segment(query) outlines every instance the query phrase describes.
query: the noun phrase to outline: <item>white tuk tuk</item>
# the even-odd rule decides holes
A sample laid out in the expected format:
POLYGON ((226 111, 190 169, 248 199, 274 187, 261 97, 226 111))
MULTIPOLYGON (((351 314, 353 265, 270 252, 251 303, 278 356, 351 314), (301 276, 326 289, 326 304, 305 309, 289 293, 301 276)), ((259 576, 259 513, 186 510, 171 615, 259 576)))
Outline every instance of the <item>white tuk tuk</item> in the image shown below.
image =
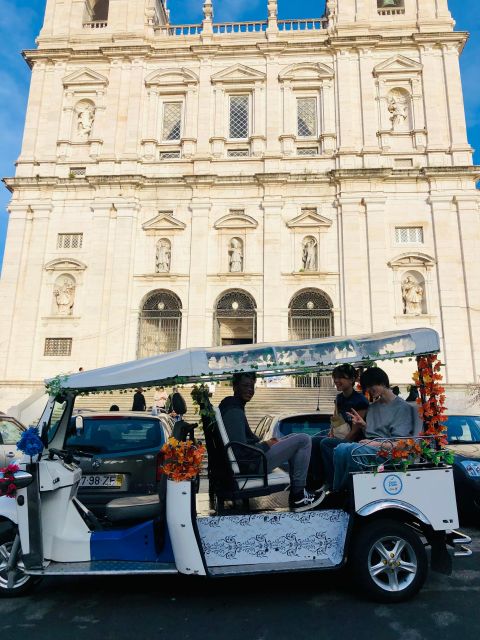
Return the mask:
MULTIPOLYGON (((441 451, 441 418, 438 408, 438 366, 433 364, 440 345, 437 333, 427 328, 354 337, 334 338, 273 344, 189 349, 142 360, 56 378, 47 383, 51 395, 39 424, 45 450, 37 455, 27 450, 18 470, 5 471, 0 487, 10 486, 9 495, 0 496, 0 596, 22 595, 44 576, 146 574, 183 574, 212 577, 280 572, 336 570, 348 565, 368 597, 385 602, 401 602, 417 593, 425 581, 429 562, 434 570, 451 572, 451 556, 470 555, 468 536, 457 531, 458 519, 452 471, 441 451), (293 514, 280 502, 290 478, 279 469, 269 474, 266 466, 257 474, 241 474, 219 412, 209 405, 207 394, 199 402, 208 454, 210 491, 198 491, 198 482, 170 472, 156 495, 148 497, 158 505, 154 516, 131 525, 131 515, 140 505, 112 500, 111 509, 125 509, 126 519, 109 520, 109 504, 104 519, 96 518, 76 497, 82 473, 71 450, 64 449, 76 397, 87 394, 161 385, 168 386, 226 380, 235 372, 256 372, 257 376, 300 375, 314 372, 327 374, 342 362, 364 367, 376 360, 415 358, 420 365, 417 381, 425 414, 425 436, 411 442, 391 443, 389 451, 404 451, 408 444, 415 456, 387 456, 382 464, 366 460, 363 470, 352 474, 349 506, 341 509, 326 508, 293 514), (427 436, 433 440, 435 454, 428 459, 422 457, 427 436), (430 546, 430 560, 425 549, 430 546)), ((77 429, 82 430, 82 418, 78 418, 77 429)))

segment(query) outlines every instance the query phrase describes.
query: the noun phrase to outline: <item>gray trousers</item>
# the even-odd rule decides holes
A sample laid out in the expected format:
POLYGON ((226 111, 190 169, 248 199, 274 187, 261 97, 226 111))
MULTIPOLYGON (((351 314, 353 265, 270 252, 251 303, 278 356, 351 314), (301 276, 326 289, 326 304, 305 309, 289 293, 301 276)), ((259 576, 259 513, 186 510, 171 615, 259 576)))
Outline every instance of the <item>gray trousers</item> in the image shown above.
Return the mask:
POLYGON ((311 437, 306 434, 298 433, 300 434, 292 434, 281 439, 266 452, 269 473, 275 468, 288 462, 292 493, 301 491, 305 488, 307 475, 311 453, 311 437))

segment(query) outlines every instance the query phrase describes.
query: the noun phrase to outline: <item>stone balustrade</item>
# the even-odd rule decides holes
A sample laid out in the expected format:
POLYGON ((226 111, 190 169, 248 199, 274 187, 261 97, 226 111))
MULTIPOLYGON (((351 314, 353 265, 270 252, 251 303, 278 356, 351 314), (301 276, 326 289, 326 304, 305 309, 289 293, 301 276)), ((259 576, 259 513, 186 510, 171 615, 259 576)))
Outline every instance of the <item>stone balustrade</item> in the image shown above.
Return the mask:
POLYGON ((281 31, 305 31, 326 29, 328 20, 325 18, 319 18, 317 19, 302 19, 280 20, 278 22, 278 29, 281 31))
POLYGON ((405 14, 405 8, 401 7, 402 8, 384 8, 378 9, 378 14, 384 16, 402 15, 405 14))
POLYGON ((92 22, 87 22, 83 23, 83 28, 86 29, 99 29, 106 28, 108 24, 107 21, 90 21, 92 22))
MULTIPOLYGON (((268 21, 250 21, 248 22, 236 22, 214 23, 212 29, 214 35, 244 34, 253 33, 261 33, 267 31, 268 25, 268 21)), ((299 31, 311 31, 325 29, 327 25, 327 18, 320 18, 316 19, 302 19, 278 20, 278 30, 282 32, 299 31)), ((155 28, 156 33, 166 36, 193 36, 203 34, 203 24, 185 24, 183 25, 162 25, 155 28)))

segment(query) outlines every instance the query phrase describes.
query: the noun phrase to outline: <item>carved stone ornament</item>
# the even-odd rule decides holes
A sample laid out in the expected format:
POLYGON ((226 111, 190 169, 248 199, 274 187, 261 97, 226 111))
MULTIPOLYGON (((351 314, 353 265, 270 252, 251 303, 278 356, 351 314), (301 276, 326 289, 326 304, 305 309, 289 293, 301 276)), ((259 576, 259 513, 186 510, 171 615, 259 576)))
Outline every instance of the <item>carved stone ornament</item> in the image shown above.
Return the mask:
POLYGON ((302 258, 303 268, 306 271, 318 271, 318 247, 317 242, 314 237, 309 236, 304 239, 303 244, 302 258))
POLYGON ((71 276, 62 276, 57 283, 53 293, 58 315, 65 316, 72 315, 75 299, 75 290, 76 286, 75 281, 71 276))
POLYGON ((229 271, 232 273, 239 273, 243 272, 243 242, 238 238, 233 238, 230 243, 229 250, 229 271))
POLYGON ((403 311, 405 315, 422 315, 423 310, 424 286, 412 274, 408 274, 402 282, 402 299, 404 307, 403 311))
POLYGON ((88 102, 80 102, 77 106, 76 112, 77 116, 76 127, 76 133, 78 140, 85 141, 89 139, 93 126, 95 118, 95 108, 93 104, 88 102))
POLYGON ((156 256, 156 273, 166 273, 170 272, 171 262, 171 244, 169 240, 164 238, 157 243, 156 256))

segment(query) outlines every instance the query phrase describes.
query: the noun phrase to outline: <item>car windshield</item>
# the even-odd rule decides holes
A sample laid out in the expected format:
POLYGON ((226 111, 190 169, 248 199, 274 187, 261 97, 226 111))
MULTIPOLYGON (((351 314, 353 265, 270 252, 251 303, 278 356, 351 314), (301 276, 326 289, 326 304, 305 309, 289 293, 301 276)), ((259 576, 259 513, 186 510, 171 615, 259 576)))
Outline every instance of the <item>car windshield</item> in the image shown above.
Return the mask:
POLYGON ((465 444, 480 443, 480 416, 449 416, 447 420, 448 438, 449 444, 465 444))
POLYGON ((75 418, 72 418, 70 425, 71 431, 66 441, 66 447, 95 453, 116 452, 122 452, 155 448, 160 448, 164 442, 164 434, 159 421, 148 417, 129 417, 125 416, 91 417, 83 416, 83 430, 76 434, 75 418))
POLYGON ((330 418, 323 415, 313 415, 303 415, 290 417, 283 419, 279 422, 278 429, 283 436, 289 435, 293 433, 305 433, 313 436, 314 435, 320 433, 327 435, 330 428, 330 418))

